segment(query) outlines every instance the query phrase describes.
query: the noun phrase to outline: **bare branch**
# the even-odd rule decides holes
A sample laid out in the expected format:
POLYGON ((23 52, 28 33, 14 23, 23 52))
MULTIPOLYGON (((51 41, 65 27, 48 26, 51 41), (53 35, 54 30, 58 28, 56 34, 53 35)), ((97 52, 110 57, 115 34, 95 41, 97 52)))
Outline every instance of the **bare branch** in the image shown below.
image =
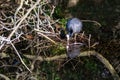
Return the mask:
MULTIPOLYGON (((100 60, 100 62, 102 62, 110 72, 112 75, 114 79, 115 80, 120 80, 120 78, 116 71, 115 70, 106 58, 105 58, 99 53, 95 51, 84 51, 86 52, 81 52, 79 56, 80 57, 89 56, 91 56, 89 55, 94 56, 100 60)), ((40 56, 37 57, 36 60, 43 61, 51 61, 61 59, 67 58, 67 55, 65 54, 60 55, 51 57, 48 57, 44 58, 40 56)), ((31 59, 35 59, 36 56, 32 55, 24 55, 28 58, 31 59)))
POLYGON ((6 80, 10 80, 8 77, 2 74, 0 74, 0 77, 4 78, 6 80))

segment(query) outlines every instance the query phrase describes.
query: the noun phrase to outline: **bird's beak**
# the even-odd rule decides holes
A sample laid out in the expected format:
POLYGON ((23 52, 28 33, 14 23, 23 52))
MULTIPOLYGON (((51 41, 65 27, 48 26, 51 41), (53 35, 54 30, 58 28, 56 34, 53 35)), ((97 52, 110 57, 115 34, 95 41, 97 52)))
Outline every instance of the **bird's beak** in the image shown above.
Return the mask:
POLYGON ((69 43, 70 37, 67 33, 66 38, 67 36, 67 46, 69 46, 69 43))
POLYGON ((70 39, 70 37, 68 33, 66 36, 67 37, 67 41, 71 40, 70 39))

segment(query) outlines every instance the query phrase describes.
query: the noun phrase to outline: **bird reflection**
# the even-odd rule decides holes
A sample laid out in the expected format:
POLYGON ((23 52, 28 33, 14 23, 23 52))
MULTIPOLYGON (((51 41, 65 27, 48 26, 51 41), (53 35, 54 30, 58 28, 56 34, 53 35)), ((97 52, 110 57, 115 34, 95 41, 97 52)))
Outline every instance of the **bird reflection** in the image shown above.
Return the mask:
POLYGON ((80 53, 80 46, 84 45, 81 43, 73 43, 66 46, 67 51, 67 55, 69 58, 73 58, 77 57, 80 53))

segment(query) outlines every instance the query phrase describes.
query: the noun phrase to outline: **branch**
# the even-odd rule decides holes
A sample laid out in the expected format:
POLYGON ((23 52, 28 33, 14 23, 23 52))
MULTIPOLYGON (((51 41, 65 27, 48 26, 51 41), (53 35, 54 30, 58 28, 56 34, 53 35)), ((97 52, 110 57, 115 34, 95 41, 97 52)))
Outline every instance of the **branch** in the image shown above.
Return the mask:
MULTIPOLYGON (((27 12, 21 19, 20 21, 15 27, 6 40, 10 40, 11 38, 18 29, 22 23, 27 17, 34 8, 38 5, 41 0, 37 0, 37 1, 27 12)), ((0 51, 2 48, 6 43, 6 41, 4 41, 0 46, 0 51)), ((23 0, 21 2, 22 5, 23 0)), ((17 15, 17 12, 16 13, 17 15)))
POLYGON ((0 74, 0 77, 4 78, 6 80, 10 80, 8 77, 2 74, 0 74))
POLYGON ((15 51, 21 62, 25 67, 28 71, 32 73, 31 71, 24 62, 22 58, 16 48, 12 42, 11 44, 12 46, 15 51))
POLYGON ((57 43, 53 40, 42 33, 38 30, 37 29, 33 29, 39 33, 37 34, 39 34, 47 39, 56 45, 57 43))
MULTIPOLYGON (((80 57, 86 56, 90 56, 90 55, 94 56, 100 60, 106 67, 110 72, 114 79, 115 80, 120 80, 120 77, 119 76, 113 67, 106 58, 105 58, 99 53, 95 51, 84 51, 86 52, 81 52, 79 56, 80 57)), ((48 57, 44 58, 40 56, 37 57, 33 55, 23 55, 26 57, 30 59, 35 59, 41 61, 51 61, 59 59, 67 58, 67 55, 66 54, 62 54, 62 55, 52 57, 48 57)))
POLYGON ((82 20, 80 21, 87 22, 92 22, 96 24, 100 27, 101 27, 101 24, 99 22, 91 20, 82 20))
POLYGON ((22 18, 21 20, 11 33, 8 38, 9 39, 10 39, 19 27, 21 24, 27 17, 32 10, 38 5, 41 0, 38 0, 27 12, 22 18))

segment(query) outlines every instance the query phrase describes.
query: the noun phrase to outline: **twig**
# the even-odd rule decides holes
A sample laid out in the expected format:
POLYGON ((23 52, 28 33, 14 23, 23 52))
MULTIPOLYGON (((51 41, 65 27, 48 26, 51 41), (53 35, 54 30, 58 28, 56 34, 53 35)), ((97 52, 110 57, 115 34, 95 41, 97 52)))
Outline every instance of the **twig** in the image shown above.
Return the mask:
POLYGON ((0 74, 0 77, 4 78, 6 80, 10 80, 8 77, 2 74, 0 74))
POLYGON ((40 30, 37 29, 33 29, 38 32, 38 34, 42 35, 44 37, 49 40, 56 45, 57 43, 53 40, 48 37, 42 33, 38 31, 40 30))
MULTIPOLYGON (((24 0, 19 0, 21 1, 19 6, 16 11, 14 17, 15 23, 16 21, 16 16, 20 9, 22 8, 24 0)), ((16 27, 16 22, 15 25, 16 27)))
POLYGON ((11 44, 15 51, 21 62, 26 68, 26 69, 32 73, 31 71, 27 66, 22 59, 22 58, 17 50, 13 44, 12 42, 11 44))
POLYGON ((91 42, 91 34, 89 34, 88 42, 88 46, 90 50, 91 42))
MULTIPOLYGON (((11 38, 20 26, 22 23, 27 17, 32 10, 38 5, 41 0, 37 0, 37 1, 27 12, 21 19, 20 21, 13 30, 8 37, 7 40, 10 40, 11 38)), ((0 51, 2 48, 6 43, 6 41, 4 41, 0 46, 0 51)))
POLYGON ((52 9, 53 8, 50 14, 50 16, 51 18, 53 14, 55 10, 55 8, 57 6, 52 5, 52 9))
POLYGON ((28 11, 21 19, 21 20, 14 29, 8 37, 8 39, 10 39, 19 27, 25 18, 27 18, 27 17, 32 10, 38 5, 41 0, 37 0, 37 1, 28 11))
POLYGON ((91 20, 80 20, 83 22, 91 22, 96 23, 100 28, 101 26, 101 24, 99 22, 91 20))

